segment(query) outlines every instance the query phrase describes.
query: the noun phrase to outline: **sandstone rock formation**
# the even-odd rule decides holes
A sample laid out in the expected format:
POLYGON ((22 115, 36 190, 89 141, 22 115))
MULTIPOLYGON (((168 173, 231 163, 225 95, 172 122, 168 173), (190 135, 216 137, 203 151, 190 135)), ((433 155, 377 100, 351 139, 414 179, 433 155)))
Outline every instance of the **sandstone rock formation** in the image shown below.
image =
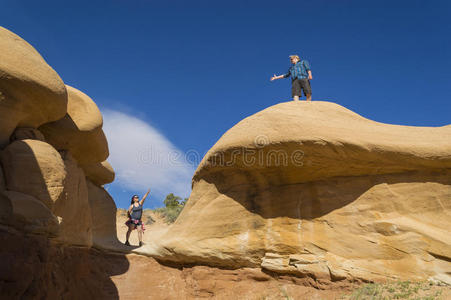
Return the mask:
POLYGON ((280 103, 245 119, 224 134, 203 159, 193 177, 193 190, 184 210, 164 237, 155 252, 160 259, 182 263, 199 263, 229 267, 258 266, 271 272, 307 276, 320 280, 384 280, 392 278, 413 279, 426 279, 431 278, 450 283, 451 253, 451 139, 450 126, 433 128, 390 125, 369 120, 334 103, 317 101, 280 103))
POLYGON ((95 103, 86 95, 69 87, 69 103, 66 87, 56 72, 50 67, 33 47, 12 32, 0 27, 0 245, 0 299, 118 299, 117 291, 109 275, 121 274, 127 270, 128 261, 120 255, 113 255, 119 264, 106 267, 103 254, 93 247, 101 248, 103 244, 97 241, 109 240, 109 247, 114 247, 116 208, 114 202, 105 190, 92 184, 87 185, 87 176, 101 186, 114 180, 114 171, 105 160, 108 156, 108 145, 102 129, 102 117, 95 103))
POLYGON ((81 166, 85 172, 87 178, 88 178, 94 183, 99 186, 110 183, 114 181, 115 175, 114 171, 111 165, 107 161, 103 161, 103 162, 94 163, 86 165, 81 166))
POLYGON ((12 142, 16 140, 24 140, 26 139, 37 140, 45 142, 45 138, 43 134, 38 130, 34 128, 30 127, 18 127, 20 128, 16 128, 12 135, 10 137, 10 141, 12 142))
POLYGON ((113 211, 110 218, 102 212, 94 212, 96 219, 96 231, 100 227, 115 237, 115 215, 115 204, 105 190, 98 188, 100 192, 88 194, 87 177, 91 179, 99 186, 114 181, 114 171, 106 160, 108 156, 108 145, 102 129, 102 116, 95 103, 85 94, 71 87, 66 87, 56 72, 50 67, 33 47, 12 32, 0 27, 0 149, 0 205, 2 209, 0 216, 0 223, 21 232, 44 235, 54 243, 68 245, 91 247, 93 242, 93 227, 91 203, 98 207, 108 207, 108 212, 113 211))
POLYGON ((451 126, 428 128, 387 125, 368 120, 336 104, 324 102, 279 104, 247 118, 228 131, 206 155, 193 177, 193 190, 187 205, 174 225, 166 226, 146 237, 149 243, 135 251, 170 263, 163 265, 149 257, 119 254, 133 249, 119 244, 116 235, 116 206, 103 185, 114 180, 114 172, 107 161, 108 145, 102 129, 102 117, 95 103, 84 93, 67 86, 30 45, 11 32, 0 27, 0 245, 0 295, 9 299, 116 299, 120 297, 148 297, 149 290, 164 298, 175 283, 184 288, 171 290, 170 297, 193 298, 219 296, 227 299, 245 295, 250 297, 269 285, 271 294, 278 292, 280 279, 288 282, 293 294, 300 298, 299 285, 310 285, 322 288, 329 286, 346 286, 349 282, 394 279, 429 279, 450 283, 451 245, 449 230, 451 223, 451 126), (218 269, 186 264, 204 264, 222 268, 218 269), (113 250, 114 254, 102 251, 113 250))
POLYGON ((20 192, 30 195, 43 202, 48 208, 52 209, 53 203, 59 199, 64 188, 64 181, 67 174, 65 170, 64 163, 59 153, 49 144, 40 141, 26 139, 28 140, 19 140, 15 141, 6 147, 2 153, 1 159, 5 174, 6 180, 6 187, 8 190, 20 192))
POLYGON ((103 121, 102 116, 97 106, 92 99, 77 89, 67 86, 68 98, 67 114, 61 119, 54 122, 43 125, 39 129, 44 135, 47 141, 51 144, 58 150, 69 150, 80 165, 100 162, 105 161, 109 154, 107 141, 102 129, 103 121))
POLYGON ((57 73, 50 67, 36 50, 32 46, 15 34, 0 26, 0 140, 0 148, 4 147, 9 141, 10 136, 16 127, 36 127, 42 124, 60 119, 66 114, 67 99, 66 88, 57 73))
POLYGON ((91 210, 91 217, 93 221, 92 235, 94 246, 101 248, 113 248, 117 247, 119 242, 117 238, 116 229, 116 211, 117 209, 113 199, 103 188, 97 186, 88 180, 87 181, 89 199, 89 203, 91 210))
MULTIPOLYGON (((5 190, 6 186, 4 176, 3 169, 1 165, 1 159, 0 161, 0 191, 5 190)), ((0 158, 1 156, 1 151, 0 153, 0 158)))
POLYGON ((17 230, 8 232, 0 227, 0 258, 0 298, 9 300, 24 299, 119 299, 117 288, 109 277, 122 274, 129 268, 129 262, 123 255, 113 254, 107 254, 92 248, 55 244, 44 235, 24 234, 17 230))
POLYGON ((11 218, 13 214, 13 209, 12 204, 8 197, 3 193, 5 192, 0 190, 0 224, 7 224, 9 225, 11 218))
POLYGON ((58 227, 58 220, 56 217, 46 205, 32 196, 18 192, 10 191, 2 192, 9 200, 12 205, 13 225, 27 232, 38 234, 44 234, 53 237, 57 236, 59 228, 58 227))
POLYGON ((53 207, 53 213, 61 218, 60 227, 60 232, 58 240, 69 244, 82 245, 90 247, 92 244, 92 227, 91 210, 88 199, 88 192, 85 175, 82 169, 78 166, 76 161, 71 155, 69 151, 62 151, 62 158, 64 161, 65 170, 67 175, 64 184, 64 189, 60 198, 55 203, 53 207))

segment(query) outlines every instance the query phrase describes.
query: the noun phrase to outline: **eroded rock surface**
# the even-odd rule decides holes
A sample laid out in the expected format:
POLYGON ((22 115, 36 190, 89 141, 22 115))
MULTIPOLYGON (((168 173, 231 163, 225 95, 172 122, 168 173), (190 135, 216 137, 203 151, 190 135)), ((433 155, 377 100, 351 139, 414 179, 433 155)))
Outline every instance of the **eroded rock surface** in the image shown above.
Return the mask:
POLYGON ((7 146, 1 154, 1 159, 4 171, 6 182, 6 188, 11 191, 15 191, 31 195, 42 202, 50 209, 53 207, 53 203, 58 200, 61 195, 64 188, 64 182, 67 174, 65 170, 64 163, 59 153, 50 145, 42 141, 26 139, 28 140, 17 140, 7 146))
POLYGON ((13 214, 13 209, 12 204, 10 200, 4 193, 4 191, 0 191, 0 224, 5 224, 10 225, 11 217, 13 214))
POLYGON ((42 234, 53 237, 58 235, 59 228, 57 219, 46 205, 32 196, 18 192, 10 191, 4 191, 3 193, 9 200, 12 206, 12 213, 10 216, 10 223, 17 228, 22 229, 27 232, 38 234, 42 234))
POLYGON ((110 278, 110 276, 123 274, 129 267, 129 261, 122 255, 109 255, 87 247, 76 247, 58 244, 54 243, 44 235, 24 234, 14 230, 7 231, 0 227, 0 258, 0 299, 7 299, 119 299, 118 290, 110 278))
POLYGON ((60 218, 60 232, 58 240, 69 244, 82 245, 90 247, 92 244, 92 229, 91 208, 88 199, 88 190, 85 175, 83 171, 72 156, 69 151, 61 151, 65 169, 67 175, 64 182, 64 189, 60 198, 55 203, 53 207, 53 213, 60 218))
POLYGON ((20 128, 16 128, 10 138, 11 143, 12 142, 16 140, 21 140, 30 139, 37 140, 45 142, 45 139, 43 134, 38 130, 34 128, 30 127, 18 127, 20 128))
MULTIPOLYGON (((111 166, 105 161, 108 156, 108 144, 102 129, 102 116, 97 106, 90 97, 74 88, 65 85, 58 75, 32 46, 18 36, 0 26, 0 191, 4 210, 10 212, 4 214, 6 218, 0 218, 1 223, 17 230, 33 234, 41 234, 59 244, 91 247, 93 238, 91 208, 86 181, 86 177, 91 178, 98 186, 114 181, 114 172, 111 166), (88 171, 86 175, 84 168, 88 171)), ((114 206, 114 211, 108 219, 104 214, 98 214, 97 223, 104 224, 103 216, 109 220, 115 216, 115 204, 104 189, 97 202, 106 201, 108 207, 114 206)), ((115 224, 111 224, 111 231, 115 238, 115 224)))
POLYGON ((16 127, 36 127, 42 124, 60 119, 65 115, 67 106, 67 95, 65 86, 63 82, 56 72, 50 67, 36 50, 32 46, 15 34, 0 26, 0 140, 0 149, 8 144, 10 136, 16 127))
POLYGON ((91 216, 93 223, 92 233, 94 246, 101 248, 114 248, 118 246, 119 242, 117 238, 116 227, 116 211, 117 209, 113 199, 103 188, 97 186, 88 180, 87 183, 90 207, 91 209, 91 216))
POLYGON ((6 186, 3 170, 3 168, 1 164, 1 150, 0 152, 0 191, 5 190, 6 186))
POLYGON ((47 141, 51 144, 58 150, 69 150, 80 165, 100 162, 105 161, 109 154, 107 141, 102 129, 103 121, 102 116, 95 102, 88 96, 82 92, 67 85, 68 99, 67 113, 62 119, 44 125, 39 128, 44 135, 47 141))
POLYGON ((202 160, 193 178, 193 191, 185 208, 175 223, 162 238, 159 248, 155 250, 159 258, 180 263, 200 263, 230 267, 257 266, 273 272, 292 274, 327 280, 356 279, 368 280, 440 278, 444 281, 451 282, 448 272, 451 268, 451 140, 450 126, 433 128, 390 125, 368 120, 334 103, 316 101, 280 103, 245 119, 226 132, 202 160))
POLYGON ((87 165, 83 165, 82 167, 85 172, 86 176, 90 180, 98 186, 102 186, 109 183, 113 182, 115 177, 115 174, 113 169, 109 162, 105 161, 102 162, 89 164, 87 165))

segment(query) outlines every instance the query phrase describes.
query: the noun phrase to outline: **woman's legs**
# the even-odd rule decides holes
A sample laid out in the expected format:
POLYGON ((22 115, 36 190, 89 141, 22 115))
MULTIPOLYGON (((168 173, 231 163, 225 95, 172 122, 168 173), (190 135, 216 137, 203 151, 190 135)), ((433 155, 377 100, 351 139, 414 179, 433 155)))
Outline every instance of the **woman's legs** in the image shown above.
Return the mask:
POLYGON ((142 235, 143 233, 142 229, 142 225, 138 225, 137 227, 138 233, 138 237, 140 245, 142 244, 142 235))
POLYGON ((132 224, 128 224, 128 229, 126 235, 126 244, 129 244, 129 238, 132 231, 135 227, 136 226, 132 224))

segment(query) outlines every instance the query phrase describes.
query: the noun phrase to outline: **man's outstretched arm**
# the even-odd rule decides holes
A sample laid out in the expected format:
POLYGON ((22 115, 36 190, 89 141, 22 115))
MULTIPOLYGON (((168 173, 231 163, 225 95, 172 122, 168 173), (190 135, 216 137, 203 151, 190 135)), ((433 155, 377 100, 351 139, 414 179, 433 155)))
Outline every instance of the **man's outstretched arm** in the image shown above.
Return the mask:
POLYGON ((279 79, 285 78, 289 76, 289 72, 288 74, 276 75, 274 73, 273 77, 271 77, 270 81, 271 79, 271 81, 279 79))

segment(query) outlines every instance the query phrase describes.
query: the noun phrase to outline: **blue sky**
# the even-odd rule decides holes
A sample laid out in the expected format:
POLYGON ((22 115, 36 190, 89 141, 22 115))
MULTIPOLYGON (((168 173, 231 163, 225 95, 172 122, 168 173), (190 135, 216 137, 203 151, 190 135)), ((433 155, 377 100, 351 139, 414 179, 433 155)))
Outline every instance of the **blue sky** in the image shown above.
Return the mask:
POLYGON ((182 154, 188 151, 204 154, 225 131, 247 116, 267 107, 290 98, 290 80, 269 81, 270 75, 284 73, 289 66, 288 55, 296 53, 310 61, 314 77, 312 81, 313 99, 336 102, 366 117, 380 122, 420 126, 443 126, 451 123, 451 5, 449 1, 192 1, 30 1, 2 0, 0 6, 1 25, 16 33, 33 45, 66 82, 88 94, 104 112, 107 136, 110 141, 111 159, 120 179, 107 187, 119 207, 126 206, 132 193, 143 194, 147 185, 154 191, 148 204, 149 208, 160 206, 165 194, 172 192, 189 196, 189 181, 196 166, 182 161, 155 164, 146 154, 151 149, 182 154), (144 158, 137 162, 136 155, 144 158))

